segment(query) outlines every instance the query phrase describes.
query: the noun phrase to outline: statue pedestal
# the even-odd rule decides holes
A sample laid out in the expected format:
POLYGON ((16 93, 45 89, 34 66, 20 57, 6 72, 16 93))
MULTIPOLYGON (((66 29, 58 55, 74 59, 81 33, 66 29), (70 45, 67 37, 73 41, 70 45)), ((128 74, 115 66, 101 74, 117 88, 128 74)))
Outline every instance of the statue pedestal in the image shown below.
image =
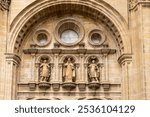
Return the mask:
POLYGON ((64 82, 62 85, 62 87, 70 91, 71 90, 75 88, 76 86, 77 85, 73 82, 64 82))
POLYGON ((39 82, 39 88, 45 90, 49 88, 50 88, 50 83, 48 82, 39 82))
POLYGON ((100 87, 100 83, 96 81, 92 81, 94 82, 90 82, 88 86, 90 89, 96 90, 100 87))

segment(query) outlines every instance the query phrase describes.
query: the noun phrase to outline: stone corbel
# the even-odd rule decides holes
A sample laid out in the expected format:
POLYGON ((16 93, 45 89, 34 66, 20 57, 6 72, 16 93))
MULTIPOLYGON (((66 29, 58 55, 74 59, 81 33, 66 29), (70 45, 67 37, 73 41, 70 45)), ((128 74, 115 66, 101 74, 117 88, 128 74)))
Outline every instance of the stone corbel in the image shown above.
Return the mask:
POLYGON ((0 9, 3 10, 9 10, 9 5, 10 7, 11 0, 1 0, 0 3, 0 9))
POLYGON ((78 85, 80 91, 85 91, 86 87, 86 83, 84 82, 79 82, 78 85))
POLYGON ((36 83, 34 82, 30 82, 28 83, 30 91, 35 91, 36 87, 36 83))
POLYGON ((108 91, 110 88, 110 82, 108 81, 102 81, 101 83, 103 87, 104 91, 108 91))
POLYGON ((52 85, 54 91, 59 91, 60 87, 60 83, 58 82, 53 82, 52 85))

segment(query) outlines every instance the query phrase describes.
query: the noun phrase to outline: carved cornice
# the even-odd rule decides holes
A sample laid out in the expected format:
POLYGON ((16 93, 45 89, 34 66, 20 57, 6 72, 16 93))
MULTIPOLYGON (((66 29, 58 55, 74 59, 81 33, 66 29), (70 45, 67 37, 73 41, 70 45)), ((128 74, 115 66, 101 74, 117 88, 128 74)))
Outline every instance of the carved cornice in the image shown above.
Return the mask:
POLYGON ((129 0, 129 10, 131 10, 135 8, 136 8, 137 5, 142 4, 150 4, 150 0, 129 0))
MULTIPOLYGON (((116 53, 116 49, 93 49, 95 50, 91 49, 36 49, 37 54, 69 54, 67 53, 74 54, 115 54, 116 53)), ((25 49, 23 50, 24 54, 30 54, 34 53, 33 49, 25 49)))
POLYGON ((132 54, 122 54, 118 59, 118 63, 121 65, 126 62, 131 62, 132 60, 132 54))
POLYGON ((11 0, 0 0, 0 9, 3 10, 9 10, 9 5, 10 7, 11 0))

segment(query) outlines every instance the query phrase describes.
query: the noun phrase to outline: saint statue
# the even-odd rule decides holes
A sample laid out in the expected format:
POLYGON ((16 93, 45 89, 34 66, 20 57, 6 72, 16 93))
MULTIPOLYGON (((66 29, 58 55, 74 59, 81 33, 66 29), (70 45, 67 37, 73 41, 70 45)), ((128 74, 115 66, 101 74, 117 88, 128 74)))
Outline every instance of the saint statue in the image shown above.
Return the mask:
POLYGON ((99 80, 99 69, 97 64, 96 63, 95 59, 93 59, 88 67, 88 75, 90 79, 91 82, 95 81, 98 82, 99 80))
POLYGON ((67 62, 64 64, 63 69, 63 77, 65 78, 65 82, 73 82, 73 78, 75 77, 75 70, 74 65, 71 61, 71 58, 68 58, 67 62))
POLYGON ((44 60, 43 61, 40 65, 40 82, 48 82, 50 79, 50 65, 48 64, 46 59, 44 60))

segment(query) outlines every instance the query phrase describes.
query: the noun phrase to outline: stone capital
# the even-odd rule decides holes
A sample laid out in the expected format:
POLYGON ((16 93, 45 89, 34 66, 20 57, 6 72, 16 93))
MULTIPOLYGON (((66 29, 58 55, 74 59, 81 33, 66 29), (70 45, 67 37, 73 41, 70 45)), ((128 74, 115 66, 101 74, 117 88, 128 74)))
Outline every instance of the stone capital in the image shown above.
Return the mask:
POLYGON ((10 7, 11 0, 0 0, 0 10, 9 10, 9 5, 10 7))
POLYGON ((21 59, 18 55, 10 53, 5 53, 6 59, 6 61, 13 61, 11 62, 18 64, 16 65, 20 64, 21 60, 21 59))
POLYGON ((118 63, 121 65, 126 62, 131 62, 132 60, 132 54, 122 54, 118 59, 118 63))

